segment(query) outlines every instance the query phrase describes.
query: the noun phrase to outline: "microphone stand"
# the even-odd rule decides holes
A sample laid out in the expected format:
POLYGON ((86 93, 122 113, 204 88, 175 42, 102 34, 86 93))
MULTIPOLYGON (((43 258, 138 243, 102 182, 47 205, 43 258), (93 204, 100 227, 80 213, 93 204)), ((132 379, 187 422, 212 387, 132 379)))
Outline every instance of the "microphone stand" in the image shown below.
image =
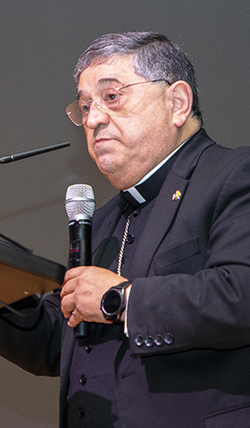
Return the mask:
POLYGON ((61 143, 56 145, 48 146, 46 147, 33 150, 15 154, 11 155, 3 156, 5 157, 0 158, 0 164, 10 163, 10 162, 34 156, 48 152, 66 147, 70 145, 69 141, 64 143, 61 143))

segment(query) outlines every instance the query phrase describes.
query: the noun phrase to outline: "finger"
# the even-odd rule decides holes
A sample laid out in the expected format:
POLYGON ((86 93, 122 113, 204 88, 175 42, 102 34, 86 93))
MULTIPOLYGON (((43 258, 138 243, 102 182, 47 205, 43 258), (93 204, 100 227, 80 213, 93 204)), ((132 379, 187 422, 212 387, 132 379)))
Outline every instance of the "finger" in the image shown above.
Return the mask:
POLYGON ((72 295, 68 295, 64 297, 61 302, 61 309, 63 314, 65 318, 69 318, 74 310, 75 310, 75 303, 73 298, 72 295))
POLYGON ((64 283, 79 276, 82 272, 84 268, 83 266, 79 266, 70 269, 66 271, 64 278, 64 283))
POLYGON ((74 310, 70 315, 68 322, 68 325, 73 328, 75 327, 82 321, 79 316, 76 310, 74 310))
MULTIPOLYGON (((76 287, 77 286, 79 277, 81 272, 77 271, 76 272, 72 272, 68 271, 70 273, 66 275, 65 274, 64 282, 62 286, 61 293, 61 298, 62 298, 66 295, 74 292, 76 287)), ((72 269, 73 270, 76 268, 72 269)))
POLYGON ((68 295, 73 293, 75 290, 75 283, 72 281, 67 281, 62 287, 60 294, 61 298, 63 298, 68 295))

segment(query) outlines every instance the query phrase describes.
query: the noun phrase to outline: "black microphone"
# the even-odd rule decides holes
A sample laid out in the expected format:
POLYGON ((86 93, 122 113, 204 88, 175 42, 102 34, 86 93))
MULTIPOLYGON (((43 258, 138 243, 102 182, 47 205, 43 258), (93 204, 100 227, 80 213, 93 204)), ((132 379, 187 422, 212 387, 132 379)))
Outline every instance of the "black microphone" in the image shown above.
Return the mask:
MULTIPOLYGON (((69 221, 69 239, 70 243, 69 254, 69 267, 71 268, 79 266, 88 266, 92 265, 92 256, 91 233, 92 224, 91 220, 94 213, 95 203, 93 190, 91 186, 84 184, 76 184, 68 187, 65 200, 65 206, 69 221)), ((89 324, 86 322, 80 322, 74 329, 74 336, 75 338, 88 336, 89 324)))
POLYGON ((69 146, 71 144, 68 142, 64 142, 66 143, 62 143, 55 145, 33 150, 15 154, 2 157, 1 159, 0 157, 0 164, 3 163, 10 163, 10 162, 22 159, 41 154, 55 150, 69 146))

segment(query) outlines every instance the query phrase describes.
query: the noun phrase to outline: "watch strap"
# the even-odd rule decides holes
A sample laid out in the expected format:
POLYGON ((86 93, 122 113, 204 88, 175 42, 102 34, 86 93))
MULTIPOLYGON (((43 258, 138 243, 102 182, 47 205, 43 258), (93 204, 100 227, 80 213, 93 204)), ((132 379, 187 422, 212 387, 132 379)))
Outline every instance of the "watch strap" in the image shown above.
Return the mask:
POLYGON ((112 288, 124 289, 124 290, 132 284, 132 282, 130 281, 125 281, 115 286, 111 287, 112 288))
POLYGON ((125 309, 126 311, 126 304, 127 304, 126 300, 126 296, 125 292, 126 288, 128 288, 131 284, 132 286, 132 282, 130 281, 125 281, 111 288, 116 288, 120 290, 123 290, 124 294, 125 303, 124 306, 123 310, 117 315, 116 319, 117 321, 121 321, 121 316, 124 311, 125 309))

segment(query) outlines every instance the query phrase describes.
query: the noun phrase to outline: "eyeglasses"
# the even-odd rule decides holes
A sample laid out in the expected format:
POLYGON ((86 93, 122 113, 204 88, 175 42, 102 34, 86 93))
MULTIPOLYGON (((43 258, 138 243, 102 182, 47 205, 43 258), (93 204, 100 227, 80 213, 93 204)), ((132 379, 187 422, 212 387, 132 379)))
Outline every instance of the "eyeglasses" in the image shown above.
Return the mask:
MULTIPOLYGON (((86 101, 82 99, 75 101, 69 105, 66 109, 66 113, 72 122, 77 126, 81 126, 86 124, 88 117, 92 104, 93 104, 101 111, 109 115, 120 116, 124 116, 143 100, 143 96, 139 99, 135 95, 134 97, 133 91, 129 93, 126 89, 137 85, 153 83, 158 82, 164 82, 171 86, 170 82, 165 79, 155 79, 155 80, 139 82, 129 84, 119 87, 110 87, 101 89, 98 93, 95 100, 90 100, 86 101)), ((162 92, 161 93, 157 99, 161 96, 162 92)))

